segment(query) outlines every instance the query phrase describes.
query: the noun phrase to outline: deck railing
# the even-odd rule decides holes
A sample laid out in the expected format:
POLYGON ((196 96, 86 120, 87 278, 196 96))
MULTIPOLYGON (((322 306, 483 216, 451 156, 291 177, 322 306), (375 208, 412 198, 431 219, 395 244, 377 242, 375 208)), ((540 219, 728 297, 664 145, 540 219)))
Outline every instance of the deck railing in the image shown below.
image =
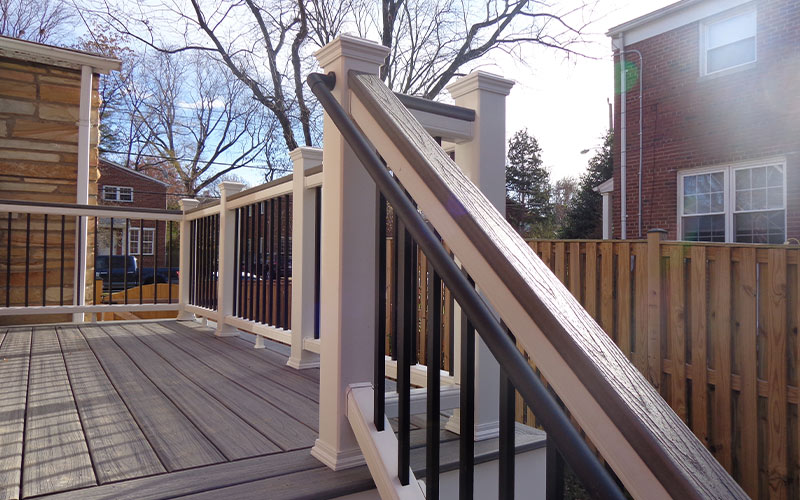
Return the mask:
POLYGON ((0 246, 3 250, 0 265, 0 316, 25 316, 41 314, 74 314, 73 319, 82 319, 83 314, 95 314, 101 312, 169 311, 178 309, 178 296, 172 292, 172 283, 177 284, 178 223, 182 217, 180 212, 163 210, 0 200, 0 246), (143 293, 129 293, 130 287, 152 285, 152 297, 145 297, 143 293))
MULTIPOLYGON (((339 306, 326 310, 325 321, 335 321, 340 334, 323 345, 323 364, 336 379, 322 387, 320 406, 346 414, 382 495, 419 495, 408 467, 408 436, 410 341, 412 329, 406 320, 411 297, 404 274, 395 281, 398 355, 399 429, 397 440, 385 426, 381 413, 383 362, 376 362, 371 378, 357 379, 366 374, 347 365, 359 343, 374 347, 375 361, 382 361, 384 335, 380 326, 385 315, 380 298, 383 250, 380 232, 383 203, 376 192, 369 203, 371 186, 388 199, 398 216, 401 237, 396 240, 401 268, 410 268, 410 239, 416 240, 435 267, 432 311, 440 311, 435 277, 440 273, 465 314, 461 339, 461 442, 460 497, 472 496, 473 419, 478 413, 473 393, 475 353, 483 341, 500 365, 500 496, 506 498, 513 489, 513 434, 509 435, 508 417, 513 415, 512 383, 541 419, 550 439, 592 493, 608 498, 620 495, 564 415, 549 396, 498 320, 502 320, 523 348, 527 350, 554 391, 630 493, 637 498, 745 498, 744 493, 567 290, 513 230, 494 207, 375 75, 386 52, 382 46, 343 36, 319 52, 320 65, 334 73, 310 76, 309 83, 326 110, 325 135, 326 169, 333 169, 331 179, 350 181, 335 185, 327 207, 336 236, 325 240, 333 262, 341 265, 323 280, 323 291, 338 295, 339 306), (439 235, 481 290, 482 300, 440 243, 439 235), (375 238, 374 257, 347 242, 358 235, 361 246, 369 233, 375 238), (377 292, 372 298, 355 288, 371 279, 377 292), (369 205, 378 206, 371 218, 363 214, 369 205), (346 407, 342 408, 341 392, 346 393, 346 407), (371 379, 371 388, 357 383, 371 379), (432 227, 421 220, 421 211, 432 227), (348 249, 355 255, 344 258, 348 249)), ((437 475, 437 378, 428 387, 428 471, 426 475, 426 497, 435 498, 439 488, 427 486, 437 475)), ((311 453, 335 467, 347 461, 346 436, 337 423, 332 429, 320 429, 320 440, 311 453)), ((499 93, 502 83, 486 78, 483 87, 499 93)), ((435 330, 429 348, 438 352, 435 330)), ((478 125, 482 130, 493 123, 485 120, 478 125)))

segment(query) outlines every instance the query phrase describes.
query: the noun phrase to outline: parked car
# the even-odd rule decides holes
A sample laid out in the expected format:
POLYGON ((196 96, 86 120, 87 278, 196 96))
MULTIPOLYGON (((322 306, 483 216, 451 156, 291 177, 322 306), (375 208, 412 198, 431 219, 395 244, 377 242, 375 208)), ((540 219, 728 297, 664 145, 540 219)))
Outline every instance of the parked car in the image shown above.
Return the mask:
POLYGON ((113 292, 124 290, 126 285, 128 288, 138 285, 138 269, 136 260, 134 256, 114 255, 115 256, 103 255, 96 256, 95 271, 95 279, 103 281, 103 292, 113 292))
POLYGON ((155 268, 144 266, 141 271, 141 276, 142 284, 165 283, 169 283, 171 274, 171 281, 174 285, 178 283, 179 275, 179 268, 175 267, 170 268, 168 267, 163 267, 155 268))

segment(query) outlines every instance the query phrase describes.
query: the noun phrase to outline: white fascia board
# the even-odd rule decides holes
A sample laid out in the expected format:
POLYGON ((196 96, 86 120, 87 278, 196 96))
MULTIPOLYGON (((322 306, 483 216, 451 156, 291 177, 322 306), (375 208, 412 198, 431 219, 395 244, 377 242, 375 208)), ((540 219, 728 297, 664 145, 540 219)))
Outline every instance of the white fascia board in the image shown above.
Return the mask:
POLYGON ((593 188, 594 191, 602 194, 612 192, 614 188, 614 181, 612 177, 593 188))
POLYGON ((66 68, 80 70, 82 66, 90 66, 94 73, 108 74, 112 71, 118 71, 121 67, 121 60, 92 54, 85 52, 5 37, 0 37, 0 56, 8 58, 66 68))
MULTIPOLYGON (((605 35, 617 40, 623 34, 625 45, 629 45, 715 15, 728 10, 750 2, 753 0, 683 0, 612 28, 605 35)), ((613 49, 619 49, 616 43, 613 49)))

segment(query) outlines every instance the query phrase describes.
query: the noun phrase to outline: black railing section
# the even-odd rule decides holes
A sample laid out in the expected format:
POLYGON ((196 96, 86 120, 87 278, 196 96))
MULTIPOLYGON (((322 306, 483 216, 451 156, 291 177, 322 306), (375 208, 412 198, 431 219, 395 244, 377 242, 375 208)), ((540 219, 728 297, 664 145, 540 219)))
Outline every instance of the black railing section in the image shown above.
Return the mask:
MULTIPOLYGON (((441 279, 451 291, 463 314, 461 351, 461 418, 459 476, 459 498, 472 498, 474 477, 474 337, 476 330, 504 371, 500 389, 500 411, 504 418, 499 441, 502 478, 498 493, 501 498, 513 498, 514 427, 508 416, 513 414, 513 386, 532 409, 548 434, 548 442, 552 442, 592 496, 599 498, 624 498, 622 493, 519 351, 509 334, 477 292, 467 276, 457 265, 368 141, 330 92, 336 83, 335 75, 310 74, 307 82, 327 113, 375 182, 379 193, 391 204, 395 217, 397 260, 395 283, 395 314, 397 354, 398 426, 398 478, 403 485, 409 483, 410 447, 410 366, 412 348, 412 313, 408 270, 413 262, 410 253, 415 241, 426 255, 435 280, 441 279)), ((427 411, 426 499, 438 499, 439 462, 436 456, 438 448, 435 437, 439 432, 439 416, 436 402, 428 400, 427 411)), ((374 360, 375 426, 382 431, 384 416, 379 410, 384 407, 384 359, 377 347, 374 360)), ((377 258, 376 273, 379 277, 385 268, 385 253, 380 253, 380 246, 386 235, 379 222, 376 246, 377 258)), ((440 378, 437 373, 428 380, 428 397, 438 393, 440 378)), ((385 334, 380 326, 376 330, 376 345, 384 342, 385 334)), ((431 310, 439 310, 440 298, 433 292, 431 310)))
POLYGON ((292 255, 291 250, 292 218, 292 196, 288 194, 258 202, 236 209, 235 221, 236 233, 235 242, 234 309, 236 317, 288 330, 291 326, 290 316, 292 255))
MULTIPOLYGON (((148 210, 138 209, 142 217, 107 217, 92 214, 92 210, 123 212, 113 207, 46 204, 54 213, 7 212, 0 215, 0 307, 63 306, 73 305, 76 289, 85 290, 86 304, 148 304, 177 302, 178 298, 171 285, 178 283, 178 223, 173 221, 147 219, 148 210), (166 290, 155 285, 152 294, 132 293, 132 288, 151 284, 167 284, 166 290), (84 251, 86 255, 87 270, 76 271, 84 251), (88 240, 83 242, 79 224, 86 224, 88 240), (59 206, 71 209, 70 216, 58 212, 59 206), (73 215, 76 208, 85 209, 87 214, 83 216, 73 215)), ((2 203, 24 206, 40 206, 35 203, 12 201, 2 203)))
POLYGON ((213 214, 190 221, 190 243, 191 247, 189 269, 189 304, 210 309, 216 309, 217 303, 219 241, 219 214, 213 214))

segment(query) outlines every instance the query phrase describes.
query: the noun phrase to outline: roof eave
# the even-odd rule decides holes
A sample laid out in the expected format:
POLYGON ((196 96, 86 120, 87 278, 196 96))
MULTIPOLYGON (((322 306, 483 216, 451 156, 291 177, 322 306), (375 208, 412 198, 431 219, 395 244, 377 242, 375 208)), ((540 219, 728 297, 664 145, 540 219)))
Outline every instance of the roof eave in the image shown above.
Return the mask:
POLYGON ((121 67, 121 60, 87 53, 75 50, 67 49, 21 40, 5 37, 0 37, 0 56, 15 59, 78 70, 83 66, 90 66, 95 73, 107 74, 113 71, 118 71, 121 67))
POLYGON ((677 11, 681 10, 704 0, 682 0, 672 4, 668 5, 662 8, 621 24, 611 28, 606 32, 606 36, 613 38, 625 32, 658 19, 664 16, 672 14, 677 11))

